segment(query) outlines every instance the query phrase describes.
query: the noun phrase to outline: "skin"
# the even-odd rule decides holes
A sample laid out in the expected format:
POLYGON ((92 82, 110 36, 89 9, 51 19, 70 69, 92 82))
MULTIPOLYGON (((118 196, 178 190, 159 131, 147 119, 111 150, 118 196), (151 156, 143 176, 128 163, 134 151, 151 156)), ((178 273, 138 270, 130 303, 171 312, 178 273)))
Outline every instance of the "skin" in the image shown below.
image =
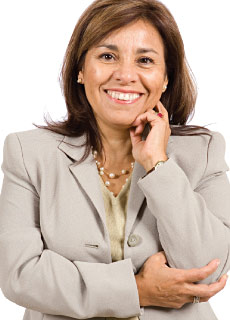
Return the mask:
MULTIPOLYGON (((169 137, 171 133, 167 111, 159 100, 168 82, 164 57, 164 48, 162 38, 156 29, 147 22, 140 20, 113 32, 100 43, 103 47, 94 46, 87 52, 84 65, 79 75, 85 88, 87 98, 92 108, 101 133, 104 150, 104 154, 98 155, 97 160, 102 161, 108 172, 112 167, 115 172, 128 166, 131 161, 137 161, 148 171, 160 160, 168 160, 166 152, 169 137), (132 90, 142 93, 141 99, 131 104, 119 104, 109 99, 104 90, 113 88, 132 90), (147 122, 152 127, 145 141, 142 141, 142 133, 147 122), (154 52, 137 53, 137 48, 152 48, 154 52), (118 50, 104 47, 108 44, 117 46, 118 50), (158 111, 163 114, 162 119, 157 115, 158 111), (157 113, 153 110, 154 106, 157 113)), ((192 283, 204 279, 217 269, 216 259, 200 269, 183 270, 170 268, 166 265, 167 261, 163 251, 153 255, 145 262, 140 271, 135 277, 141 306, 157 306, 179 308, 184 304, 193 301, 193 296, 201 296, 201 301, 206 301, 225 287, 227 277, 223 276, 219 281, 211 285, 197 284, 192 283)))

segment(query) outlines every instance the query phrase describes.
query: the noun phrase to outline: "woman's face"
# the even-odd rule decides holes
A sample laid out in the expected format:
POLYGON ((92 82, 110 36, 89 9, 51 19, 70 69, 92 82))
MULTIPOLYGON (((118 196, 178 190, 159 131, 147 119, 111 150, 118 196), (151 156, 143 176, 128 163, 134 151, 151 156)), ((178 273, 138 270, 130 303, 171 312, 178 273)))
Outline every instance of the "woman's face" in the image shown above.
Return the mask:
POLYGON ((96 46, 91 48, 87 53, 84 66, 80 76, 82 78, 87 98, 92 108, 99 126, 106 126, 124 128, 129 128, 136 117, 150 108, 154 107, 161 97, 164 87, 167 83, 166 68, 164 58, 164 48, 162 38, 156 29, 152 25, 142 20, 138 21, 113 32, 96 46))

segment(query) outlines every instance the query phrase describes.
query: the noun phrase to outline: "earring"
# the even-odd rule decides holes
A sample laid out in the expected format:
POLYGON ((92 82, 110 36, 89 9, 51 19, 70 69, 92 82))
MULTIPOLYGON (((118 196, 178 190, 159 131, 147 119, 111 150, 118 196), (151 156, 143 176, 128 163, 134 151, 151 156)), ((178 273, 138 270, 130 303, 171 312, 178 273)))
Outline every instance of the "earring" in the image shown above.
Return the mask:
POLYGON ((164 85, 163 90, 163 92, 165 92, 167 88, 167 85, 164 85))
POLYGON ((77 82, 81 84, 82 84, 82 79, 80 78, 78 78, 77 82))

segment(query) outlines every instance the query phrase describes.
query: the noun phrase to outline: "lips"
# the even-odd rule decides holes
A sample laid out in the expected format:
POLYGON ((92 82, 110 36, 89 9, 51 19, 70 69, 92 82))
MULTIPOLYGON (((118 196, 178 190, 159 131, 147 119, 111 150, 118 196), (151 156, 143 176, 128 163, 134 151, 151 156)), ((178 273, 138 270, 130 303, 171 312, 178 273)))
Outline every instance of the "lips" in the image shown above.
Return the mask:
POLYGON ((134 93, 130 91, 125 93, 125 92, 120 91, 116 90, 104 90, 104 93, 105 91, 107 97, 114 102, 118 104, 132 104, 139 100, 143 94, 141 93, 134 92, 136 93, 134 93), (132 98, 136 96, 136 98, 127 100, 127 98, 125 99, 120 100, 117 95, 111 95, 111 91, 113 92, 120 93, 124 98, 124 95, 130 94, 132 98), (109 95, 107 91, 110 91, 110 93, 109 95))

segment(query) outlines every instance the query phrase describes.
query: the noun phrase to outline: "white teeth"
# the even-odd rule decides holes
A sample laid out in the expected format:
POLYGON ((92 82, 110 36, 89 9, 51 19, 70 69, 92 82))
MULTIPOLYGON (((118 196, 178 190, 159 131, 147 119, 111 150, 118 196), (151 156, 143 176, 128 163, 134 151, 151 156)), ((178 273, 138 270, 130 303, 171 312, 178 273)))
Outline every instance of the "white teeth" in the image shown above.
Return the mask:
POLYGON ((140 95, 141 94, 125 93, 121 93, 116 91, 112 91, 108 90, 107 93, 113 98, 121 100, 129 101, 132 100, 130 101, 137 99, 140 95))

